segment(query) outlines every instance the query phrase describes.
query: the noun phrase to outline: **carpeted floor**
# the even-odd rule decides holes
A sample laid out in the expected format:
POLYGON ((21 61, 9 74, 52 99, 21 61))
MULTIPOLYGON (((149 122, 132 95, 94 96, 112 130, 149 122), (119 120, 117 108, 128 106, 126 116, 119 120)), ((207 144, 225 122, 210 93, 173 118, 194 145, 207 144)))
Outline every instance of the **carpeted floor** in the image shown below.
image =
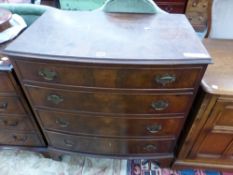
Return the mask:
POLYGON ((159 168, 157 164, 152 161, 144 160, 132 160, 127 162, 127 175, 233 175, 233 171, 232 173, 226 173, 217 171, 205 170, 196 170, 190 169, 178 171, 176 171, 166 168, 162 168, 164 169, 159 168))
POLYGON ((52 160, 53 159, 44 158, 41 154, 25 151, 8 150, 0 151, 0 175, 126 175, 126 166, 127 162, 126 160, 106 159, 93 158, 78 156, 64 156, 61 162, 52 160))
POLYGON ((215 171, 188 170, 178 171, 173 171, 169 169, 160 169, 157 165, 152 163, 148 163, 148 161, 140 160, 134 160, 130 161, 114 159, 93 158, 89 157, 77 156, 63 156, 61 161, 55 161, 51 159, 45 158, 41 155, 37 153, 27 151, 13 150, 2 150, 0 153, 0 175, 233 175, 233 173, 222 173, 215 171))

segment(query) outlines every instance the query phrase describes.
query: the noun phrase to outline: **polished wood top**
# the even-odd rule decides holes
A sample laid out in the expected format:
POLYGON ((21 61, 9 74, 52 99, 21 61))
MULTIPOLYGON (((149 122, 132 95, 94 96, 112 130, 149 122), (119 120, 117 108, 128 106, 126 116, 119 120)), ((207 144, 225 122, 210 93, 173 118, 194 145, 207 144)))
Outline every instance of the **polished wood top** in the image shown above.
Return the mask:
POLYGON ((212 94, 221 95, 233 95, 233 40, 215 40, 207 39, 203 41, 203 42, 213 59, 214 64, 208 66, 207 70, 204 76, 202 81, 202 85, 207 92, 212 94))
POLYGON ((26 57, 34 57, 43 59, 62 60, 78 62, 101 63, 139 64, 203 64, 210 63, 210 57, 189 23, 184 15, 176 14, 160 14, 154 15, 105 13, 101 11, 87 12, 53 10, 47 12, 32 25, 5 50, 6 55, 14 55, 26 57))

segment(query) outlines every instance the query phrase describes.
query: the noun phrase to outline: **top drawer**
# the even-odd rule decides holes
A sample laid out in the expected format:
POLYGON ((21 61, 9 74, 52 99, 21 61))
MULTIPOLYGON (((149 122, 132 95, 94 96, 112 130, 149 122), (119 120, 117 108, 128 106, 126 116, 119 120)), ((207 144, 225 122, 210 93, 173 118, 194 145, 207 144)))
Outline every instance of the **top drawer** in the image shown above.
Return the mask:
POLYGON ((140 67, 113 66, 103 65, 98 66, 84 65, 69 65, 61 63, 57 64, 46 63, 46 64, 34 62, 16 61, 16 65, 19 70, 23 80, 28 81, 44 82, 59 85, 57 84, 68 86, 77 86, 81 87, 84 86, 88 87, 111 88, 134 89, 178 89, 180 88, 193 89, 198 82, 200 75, 202 71, 202 67, 200 66, 185 67, 177 66, 149 67, 148 66, 140 67))

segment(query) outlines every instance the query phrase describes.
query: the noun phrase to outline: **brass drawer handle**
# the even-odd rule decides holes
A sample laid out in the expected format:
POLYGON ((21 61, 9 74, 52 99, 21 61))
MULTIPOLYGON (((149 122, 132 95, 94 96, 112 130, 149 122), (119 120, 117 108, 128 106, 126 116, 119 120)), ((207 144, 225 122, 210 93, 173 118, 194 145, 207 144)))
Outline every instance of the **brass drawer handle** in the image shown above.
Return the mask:
POLYGON ((155 133, 159 132, 162 128, 162 126, 158 124, 154 124, 156 125, 151 125, 146 127, 147 130, 151 133, 155 133))
POLYGON ((143 149, 148 152, 153 152, 157 150, 157 147, 155 145, 149 144, 150 145, 146 145, 143 149))
POLYGON ((18 125, 18 121, 16 120, 12 121, 0 119, 0 123, 1 121, 5 126, 16 127, 18 125))
POLYGON ((167 86, 165 85, 173 83, 176 81, 176 76, 175 75, 165 74, 164 75, 160 75, 156 76, 155 81, 157 82, 155 83, 162 84, 163 86, 167 86))
POLYGON ((154 110, 158 111, 162 111, 166 109, 167 107, 168 109, 169 103, 167 101, 161 100, 159 101, 153 102, 151 105, 154 110))
POLYGON ((65 146, 69 147, 73 147, 74 144, 73 141, 65 139, 64 140, 65 146))
POLYGON ((38 76, 39 75, 45 79, 43 80, 51 81, 55 79, 57 75, 57 73, 56 72, 51 70, 47 68, 42 68, 44 69, 40 69, 38 72, 38 76))
POLYGON ((63 102, 64 99, 60 96, 58 95, 52 94, 48 96, 47 95, 47 100, 57 105, 58 104, 62 102, 63 102))
POLYGON ((57 118, 56 121, 56 125, 57 123, 60 127, 65 128, 69 126, 69 122, 64 120, 65 119, 57 118))
POLYGON ((27 136, 20 136, 14 135, 12 136, 13 138, 16 142, 20 142, 25 143, 28 138, 27 136))
POLYGON ((8 106, 8 103, 6 102, 1 102, 0 105, 0 110, 6 110, 8 106))

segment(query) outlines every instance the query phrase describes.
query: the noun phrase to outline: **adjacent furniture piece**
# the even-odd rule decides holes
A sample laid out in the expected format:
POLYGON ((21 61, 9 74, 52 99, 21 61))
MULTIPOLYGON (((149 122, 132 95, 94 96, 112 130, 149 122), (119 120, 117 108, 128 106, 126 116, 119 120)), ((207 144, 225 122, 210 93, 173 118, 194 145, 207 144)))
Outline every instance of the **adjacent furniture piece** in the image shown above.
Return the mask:
POLYGON ((233 10, 233 1, 231 0, 213 0, 210 2, 212 2, 210 6, 209 21, 209 26, 207 36, 208 34, 208 38, 217 39, 233 39, 233 28, 232 19, 233 13, 232 8, 233 10))
POLYGON ((209 7, 211 3, 212 0, 189 0, 187 4, 187 5, 185 13, 187 17, 192 25, 194 27, 195 31, 199 32, 203 32, 207 31, 208 13, 209 7))
POLYGON ((28 26, 30 25, 39 17, 47 10, 50 9, 50 10, 54 9, 54 8, 42 5, 31 4, 21 3, 23 4, 15 3, 0 3, 0 8, 3 8, 8 10, 11 11, 12 14, 17 14, 23 17, 28 26))
POLYGON ((45 5, 53 7, 59 7, 59 2, 54 0, 42 0, 41 3, 43 5, 45 5))
POLYGON ((32 3, 32 1, 30 0, 0 0, 0 3, 32 3))
POLYGON ((149 14, 166 13, 166 12, 162 10, 157 6, 153 0, 106 0, 105 4, 102 7, 103 11, 105 12, 114 13, 112 12, 119 13, 136 13, 149 14))
POLYGON ((185 13, 186 5, 188 1, 189 0, 153 0, 160 8, 168 12, 169 13, 183 13, 181 14, 185 13))
POLYGON ((199 99, 198 104, 196 104, 197 113, 194 117, 194 121, 181 148, 178 158, 175 162, 174 167, 178 168, 181 167, 196 167, 228 170, 233 171, 233 83, 232 79, 233 71, 233 40, 214 40, 208 39, 204 40, 204 44, 213 58, 214 64, 209 66, 202 81, 203 94, 202 92, 203 99, 199 99))
MULTIPOLYGON (((55 1, 59 1, 60 7, 61 9, 66 10, 79 10, 83 11, 90 10, 94 10, 99 8, 104 4, 106 0, 57 0, 55 1)), ((161 8, 166 11, 170 13, 185 13, 185 11, 187 0, 150 0, 153 1, 161 8)), ((42 2, 43 4, 43 1, 42 2)))
MULTIPOLYGON (((36 121, 32 113, 28 103, 15 75, 12 65, 9 58, 0 55, 0 149, 11 149, 13 148, 38 151, 47 155, 45 151, 45 146, 46 144, 36 121)), ((12 27, 11 25, 6 25, 7 22, 13 18, 10 11, 1 8, 0 11, 1 15, 0 19, 1 23, 0 26, 2 30, 1 35, 3 35, 5 31, 12 27)), ((8 43, 4 42, 5 43, 0 45, 0 51, 5 48, 8 43)))
POLYGON ((4 50, 4 54, 10 57, 17 75, 48 141, 50 153, 62 154, 67 152, 74 153, 74 152, 94 155, 131 158, 139 157, 156 159, 163 166, 169 166, 173 158, 173 154, 176 148, 176 144, 199 85, 206 68, 207 64, 211 62, 210 57, 184 15, 157 14, 153 15, 105 13, 101 11, 89 12, 48 11, 4 50))
POLYGON ((76 10, 83 11, 94 10, 100 8, 104 4, 106 0, 54 0, 58 2, 56 3, 59 4, 59 7, 64 10, 76 10))
POLYGON ((38 147, 45 146, 45 144, 41 134, 34 119, 19 85, 15 79, 14 73, 11 65, 7 57, 1 57, 0 60, 0 119, 0 148, 7 146, 33 146, 38 147))

